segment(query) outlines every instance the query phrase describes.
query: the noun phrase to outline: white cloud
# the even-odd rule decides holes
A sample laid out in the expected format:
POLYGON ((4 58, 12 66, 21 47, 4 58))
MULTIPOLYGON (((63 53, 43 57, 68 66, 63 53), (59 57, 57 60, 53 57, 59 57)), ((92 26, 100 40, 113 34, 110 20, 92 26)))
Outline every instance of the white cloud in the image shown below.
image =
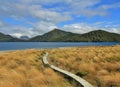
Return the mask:
POLYGON ((54 11, 50 11, 50 10, 38 7, 34 6, 33 6, 29 9, 31 14, 31 15, 43 21, 47 22, 58 23, 63 21, 67 21, 72 19, 70 16, 63 13, 59 13, 54 11))
POLYGON ((120 35, 120 28, 103 28, 103 30, 104 30, 115 33, 119 33, 120 35))
POLYGON ((6 0, 4 1, 0 1, 1 4, 0 9, 0 13, 2 17, 5 16, 11 17, 14 18, 26 18, 28 15, 28 17, 37 18, 39 20, 51 22, 58 22, 67 21, 72 19, 72 14, 74 14, 78 16, 84 15, 87 16, 104 15, 108 14, 106 13, 108 12, 104 9, 105 7, 106 6, 98 7, 97 7, 93 9, 93 5, 94 6, 99 3, 100 3, 100 0, 73 0, 75 1, 71 0, 17 0, 19 1, 14 0, 10 1, 6 0), (53 7, 49 8, 48 7, 54 5, 53 7), (54 4, 58 4, 58 7, 57 5, 55 6, 54 4), (47 7, 44 6, 44 5, 49 6, 47 7))
POLYGON ((103 30, 111 32, 118 33, 120 34, 120 28, 116 28, 106 27, 100 27, 102 22, 98 22, 100 23, 95 23, 91 25, 85 23, 81 23, 66 25, 65 24, 63 28, 62 26, 62 30, 68 31, 71 32, 81 34, 89 32, 95 30, 103 30))
POLYGON ((22 33, 15 33, 11 35, 14 37, 15 37, 19 38, 24 35, 20 34, 22 33))
MULTIPOLYGON (((2 32, 6 34, 9 34, 15 37, 19 37, 18 38, 21 36, 26 36, 26 35, 30 37, 33 37, 37 35, 41 35, 45 33, 54 29, 54 28, 58 28, 57 27, 55 24, 48 22, 50 23, 42 21, 40 22, 36 22, 38 23, 34 24, 33 28, 27 28, 23 26, 8 26, 10 25, 6 26, 2 26, 0 29, 0 32, 2 32)), ((0 24, 1 26, 1 21, 0 24)))
POLYGON ((64 28, 63 26, 62 30, 69 31, 74 33, 83 34, 81 33, 86 33, 92 30, 96 30, 96 28, 84 23, 78 23, 76 24, 64 25, 64 28))
POLYGON ((0 27, 4 26, 5 24, 4 23, 0 21, 0 27))
POLYGON ((41 35, 54 29, 55 28, 57 28, 57 26, 53 23, 41 21, 41 22, 36 23, 33 28, 34 30, 34 32, 39 33, 37 34, 41 35))
MULTIPOLYGON (((57 24, 67 21, 74 20, 73 14, 74 15, 78 17, 83 16, 87 17, 100 16, 104 16, 108 14, 108 9, 114 8, 118 8, 120 7, 120 3, 116 3, 111 5, 106 4, 104 5, 99 5, 95 7, 93 7, 101 2, 101 0, 3 0, 1 1, 0 2, 0 20, 1 18, 0 27, 0 32, 4 32, 4 33, 13 35, 19 37, 22 35, 26 35, 30 37, 38 35, 41 35, 55 28, 57 28, 57 24), (1 21, 6 17, 18 20, 23 22, 23 26, 22 24, 14 25, 10 25, 1 21), (26 24, 31 26, 32 27, 28 27, 24 25, 26 24), (32 18, 31 19, 31 20, 28 19, 32 18), (35 21, 35 22, 33 21, 34 19, 35 21), (53 5, 55 6, 52 6, 53 5)), ((98 24, 90 25, 83 23, 75 23, 77 24, 66 25, 61 29, 69 31, 76 33, 84 33, 93 30, 98 29, 99 23, 98 24)), ((120 34, 119 28, 110 28, 109 30, 115 32, 119 32, 120 34)), ((101 28, 106 30, 108 29, 105 28, 101 28)))
POLYGON ((106 9, 116 8, 120 8, 120 2, 117 3, 108 5, 102 5, 98 8, 103 9, 107 10, 106 9))

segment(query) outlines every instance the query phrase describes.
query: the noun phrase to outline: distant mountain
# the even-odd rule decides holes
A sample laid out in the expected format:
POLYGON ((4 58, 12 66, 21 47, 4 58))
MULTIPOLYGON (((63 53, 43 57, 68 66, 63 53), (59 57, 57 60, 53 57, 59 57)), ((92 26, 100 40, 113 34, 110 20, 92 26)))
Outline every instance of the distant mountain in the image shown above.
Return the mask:
POLYGON ((29 37, 27 36, 21 36, 20 39, 23 40, 29 40, 29 37))
POLYGON ((63 31, 64 30, 55 29, 49 32, 44 34, 45 35, 40 35, 29 39, 27 36, 23 36, 19 39, 11 36, 10 35, 6 35, 2 33, 0 33, 0 42, 25 42, 23 41, 27 42, 25 41, 32 42, 120 42, 120 34, 113 33, 102 30, 97 30, 82 34, 77 34, 69 32, 63 31))
POLYGON ((102 30, 97 30, 89 32, 81 35, 83 36, 81 37, 85 37, 87 41, 98 42, 105 42, 103 41, 108 42, 106 41, 110 42, 115 41, 115 42, 119 42, 120 40, 120 34, 113 33, 102 30))
POLYGON ((55 29, 51 31, 47 33, 46 33, 43 35, 37 36, 30 39, 29 41, 40 42, 38 41, 53 42, 83 42, 81 41, 86 42, 109 42, 116 41, 116 42, 120 41, 120 34, 113 33, 102 30, 97 30, 93 31, 83 34, 77 34, 69 32, 64 31, 57 29, 55 29))
POLYGON ((2 33, 0 33, 0 42, 16 42, 23 41, 17 38, 15 38, 9 35, 6 35, 2 33))
POLYGON ((75 34, 68 32, 63 31, 58 29, 55 29, 51 31, 47 33, 46 33, 43 35, 34 37, 29 40, 32 41, 66 41, 67 40, 68 41, 70 37, 67 36, 75 35, 75 34))

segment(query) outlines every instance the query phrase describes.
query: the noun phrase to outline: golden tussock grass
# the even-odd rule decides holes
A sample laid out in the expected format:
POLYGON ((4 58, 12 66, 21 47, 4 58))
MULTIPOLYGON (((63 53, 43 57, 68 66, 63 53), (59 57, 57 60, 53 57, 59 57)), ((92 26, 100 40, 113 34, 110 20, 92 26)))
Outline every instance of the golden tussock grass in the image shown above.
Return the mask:
POLYGON ((44 67, 42 61, 42 51, 36 49, 32 49, 30 50, 26 50, 5 52, 1 52, 0 55, 0 87, 73 87, 65 79, 55 72, 49 68, 44 67))
POLYGON ((49 52, 48 61, 52 64, 57 66, 63 69, 67 70, 76 74, 77 75, 82 77, 88 81, 96 87, 120 87, 120 47, 119 45, 117 46, 110 46, 82 47, 81 47, 59 48, 55 49, 37 50, 38 49, 22 50, 6 52, 1 52, 0 55, 0 87, 77 87, 73 85, 72 85, 59 74, 52 70, 52 69, 44 67, 42 60, 43 52, 47 51, 49 52))
POLYGON ((49 60, 51 63, 52 64, 57 66, 63 69, 67 70, 76 74, 82 77, 88 81, 96 87, 120 87, 120 46, 118 45, 116 46, 105 46, 87 47, 76 47, 64 48, 52 49, 48 50, 50 55, 49 56, 49 60))

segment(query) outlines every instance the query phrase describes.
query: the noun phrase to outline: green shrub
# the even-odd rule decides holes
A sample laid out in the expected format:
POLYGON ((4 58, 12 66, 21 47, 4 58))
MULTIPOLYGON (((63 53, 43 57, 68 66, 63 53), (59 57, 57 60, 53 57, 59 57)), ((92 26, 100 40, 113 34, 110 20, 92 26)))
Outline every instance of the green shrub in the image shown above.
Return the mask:
POLYGON ((87 75, 89 73, 86 71, 80 71, 76 73, 76 75, 82 77, 87 75))

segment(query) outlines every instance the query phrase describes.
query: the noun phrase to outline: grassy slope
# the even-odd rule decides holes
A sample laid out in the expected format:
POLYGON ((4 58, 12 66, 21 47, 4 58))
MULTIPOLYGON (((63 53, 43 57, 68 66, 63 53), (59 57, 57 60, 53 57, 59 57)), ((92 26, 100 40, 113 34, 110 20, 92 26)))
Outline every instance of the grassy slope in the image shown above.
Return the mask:
POLYGON ((49 51, 50 55, 49 56, 49 61, 51 61, 51 63, 63 69, 67 70, 76 74, 80 76, 81 76, 92 84, 96 87, 111 87, 115 86, 116 87, 120 87, 120 46, 113 46, 109 47, 92 47, 70 48, 51 49, 49 51))
POLYGON ((62 77, 58 74, 52 70, 48 68, 45 68, 42 63, 41 58, 42 60, 42 52, 40 50, 36 50, 32 49, 32 50, 17 51, 5 52, 7 53, 1 52, 0 55, 0 87, 73 87, 62 77))

